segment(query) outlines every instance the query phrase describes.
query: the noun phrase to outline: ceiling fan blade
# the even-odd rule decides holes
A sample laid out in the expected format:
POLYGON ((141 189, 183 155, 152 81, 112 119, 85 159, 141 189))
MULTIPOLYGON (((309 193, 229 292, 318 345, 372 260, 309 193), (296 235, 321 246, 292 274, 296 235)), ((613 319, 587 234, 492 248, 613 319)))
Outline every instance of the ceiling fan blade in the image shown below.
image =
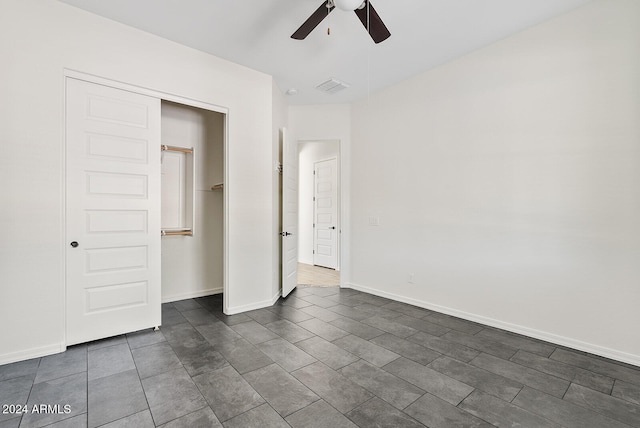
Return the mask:
POLYGON ((327 8, 327 1, 325 1, 293 34, 291 38, 299 40, 302 40, 306 38, 316 26, 318 26, 323 19, 336 7, 332 6, 327 8))
POLYGON ((371 3, 367 0, 365 0, 365 6, 361 9, 357 9, 354 11, 364 26, 368 31, 373 40, 376 44, 386 40, 391 34, 376 11, 371 3))

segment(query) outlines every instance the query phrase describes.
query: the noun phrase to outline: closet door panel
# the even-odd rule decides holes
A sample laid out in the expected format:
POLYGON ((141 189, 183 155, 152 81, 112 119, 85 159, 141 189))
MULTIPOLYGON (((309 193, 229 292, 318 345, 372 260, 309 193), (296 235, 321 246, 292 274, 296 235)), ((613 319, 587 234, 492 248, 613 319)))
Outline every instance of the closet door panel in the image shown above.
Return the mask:
POLYGON ((67 78, 66 85, 66 281, 67 346, 161 325, 160 279, 160 99, 71 78, 67 78))

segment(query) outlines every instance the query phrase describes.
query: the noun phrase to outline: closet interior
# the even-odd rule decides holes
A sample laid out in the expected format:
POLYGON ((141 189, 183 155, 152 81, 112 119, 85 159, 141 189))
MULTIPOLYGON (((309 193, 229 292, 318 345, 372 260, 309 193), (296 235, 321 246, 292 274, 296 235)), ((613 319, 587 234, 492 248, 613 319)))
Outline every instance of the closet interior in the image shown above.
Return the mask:
POLYGON ((223 218, 225 114, 163 100, 161 106, 161 141, 162 149, 161 184, 162 188, 161 217, 162 238, 161 243, 162 259, 162 302, 166 302, 223 293, 223 237, 224 227, 223 218))

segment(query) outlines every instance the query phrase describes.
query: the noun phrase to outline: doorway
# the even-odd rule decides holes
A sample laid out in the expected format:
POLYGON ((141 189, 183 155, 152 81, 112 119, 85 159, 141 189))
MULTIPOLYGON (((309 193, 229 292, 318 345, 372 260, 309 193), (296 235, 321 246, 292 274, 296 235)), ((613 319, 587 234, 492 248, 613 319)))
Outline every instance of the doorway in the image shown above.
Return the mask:
POLYGON ((306 141, 298 143, 299 169, 299 210, 298 233, 299 238, 298 269, 298 284, 316 286, 340 286, 341 221, 340 162, 340 140, 326 140, 324 141, 306 141))

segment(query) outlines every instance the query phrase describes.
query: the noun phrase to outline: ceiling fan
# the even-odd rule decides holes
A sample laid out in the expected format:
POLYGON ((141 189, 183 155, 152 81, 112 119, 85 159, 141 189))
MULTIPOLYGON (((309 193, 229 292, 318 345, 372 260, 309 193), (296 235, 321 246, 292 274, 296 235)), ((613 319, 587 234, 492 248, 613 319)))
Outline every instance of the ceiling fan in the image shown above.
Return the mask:
POLYGON ((293 34, 291 38, 299 40, 305 39, 315 27, 319 25, 322 21, 335 7, 347 11, 354 11, 376 44, 385 40, 391 35, 389 31, 374 8, 368 0, 326 0, 321 5, 293 34))

